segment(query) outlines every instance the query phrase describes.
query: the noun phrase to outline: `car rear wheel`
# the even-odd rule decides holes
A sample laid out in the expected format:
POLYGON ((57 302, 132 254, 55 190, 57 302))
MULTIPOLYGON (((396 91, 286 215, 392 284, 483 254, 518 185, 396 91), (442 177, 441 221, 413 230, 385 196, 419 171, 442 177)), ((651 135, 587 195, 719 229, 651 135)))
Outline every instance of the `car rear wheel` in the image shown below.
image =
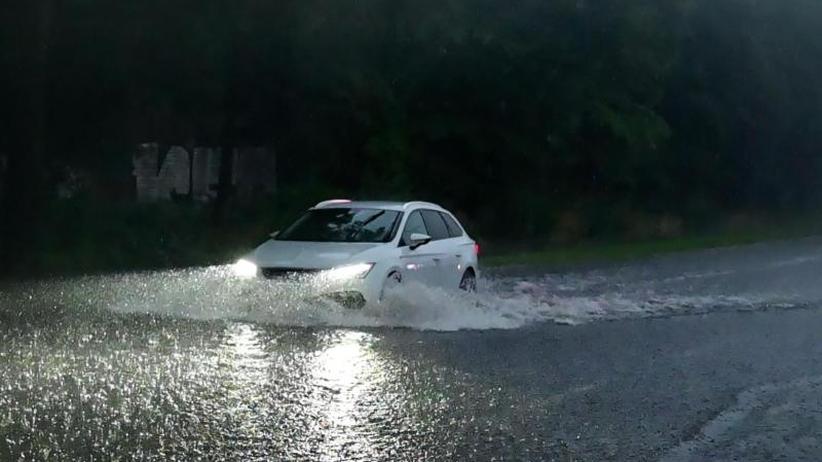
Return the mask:
POLYGON ((459 285, 459 289, 469 292, 476 292, 477 286, 477 281, 475 273, 472 269, 468 269, 464 274, 459 285))
POLYGON ((386 279, 383 284, 382 288, 380 292, 379 301, 383 302, 388 292, 400 285, 402 282, 402 275, 398 272, 394 271, 388 275, 386 279))

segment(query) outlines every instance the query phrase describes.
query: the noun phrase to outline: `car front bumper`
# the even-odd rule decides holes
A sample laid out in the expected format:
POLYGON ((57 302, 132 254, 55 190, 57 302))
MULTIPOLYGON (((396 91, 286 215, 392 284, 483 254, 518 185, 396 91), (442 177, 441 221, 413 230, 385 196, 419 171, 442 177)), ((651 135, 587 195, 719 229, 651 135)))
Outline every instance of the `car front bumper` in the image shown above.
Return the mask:
POLYGON ((309 299, 321 298, 330 300, 346 308, 353 309, 363 309, 367 304, 378 304, 382 288, 379 284, 379 279, 369 272, 366 276, 340 280, 331 279, 324 277, 322 270, 310 270, 300 269, 296 270, 276 268, 259 268, 258 273, 258 278, 268 281, 287 291, 300 294, 300 298, 309 299))

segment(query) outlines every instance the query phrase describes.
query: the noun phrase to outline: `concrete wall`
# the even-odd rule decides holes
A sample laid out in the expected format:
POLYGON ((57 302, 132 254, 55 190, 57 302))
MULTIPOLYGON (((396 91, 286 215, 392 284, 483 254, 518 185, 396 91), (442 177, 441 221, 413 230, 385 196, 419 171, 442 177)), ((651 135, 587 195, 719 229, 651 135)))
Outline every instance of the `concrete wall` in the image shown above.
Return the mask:
POLYGON ((133 160, 134 169, 133 173, 136 178, 137 200, 145 202, 170 199, 173 193, 185 195, 190 194, 190 158, 188 153, 184 148, 177 146, 171 147, 160 164, 159 145, 155 143, 144 143, 139 146, 133 160))

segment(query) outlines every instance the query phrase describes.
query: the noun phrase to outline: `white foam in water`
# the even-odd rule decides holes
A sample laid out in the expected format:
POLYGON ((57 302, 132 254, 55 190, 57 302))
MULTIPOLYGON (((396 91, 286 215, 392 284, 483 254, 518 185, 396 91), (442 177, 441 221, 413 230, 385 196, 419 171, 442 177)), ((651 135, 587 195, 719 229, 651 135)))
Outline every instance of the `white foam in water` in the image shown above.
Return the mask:
POLYGON ((213 267, 200 270, 174 271, 138 276, 126 276, 115 284, 120 289, 110 290, 106 302, 107 308, 114 311, 135 313, 146 312, 201 319, 241 319, 280 325, 307 326, 374 327, 405 327, 430 330, 489 329, 507 329, 519 327, 535 319, 533 308, 528 306, 528 297, 497 298, 486 293, 470 294, 459 291, 451 291, 414 284, 407 284, 391 291, 384 303, 355 310, 345 308, 329 300, 313 298, 311 287, 301 288, 295 285, 282 285, 263 280, 242 280, 234 278, 226 267, 213 267), (143 276, 155 281, 142 281, 143 276))
POLYGON ((391 291, 384 303, 355 310, 345 308, 331 301, 310 297, 310 289, 279 285, 262 280, 240 280, 233 278, 226 268, 215 267, 201 270, 167 272, 138 276, 127 276, 116 284, 109 284, 109 296, 104 297, 107 308, 119 312, 154 313, 199 319, 240 319, 280 325, 305 326, 374 327, 405 327, 425 330, 496 329, 512 329, 543 320, 575 324, 620 313, 639 313, 647 311, 634 302, 617 298, 589 297, 544 297, 535 291, 521 290, 502 292, 496 288, 500 281, 484 284, 477 293, 467 293, 414 284, 406 284, 391 291), (149 277, 150 281, 142 281, 142 277, 149 277))
MULTIPOLYGON (((383 304, 356 310, 347 309, 333 302, 309 297, 310 291, 273 284, 268 281, 234 279, 226 268, 216 268, 163 273, 163 282, 152 288, 150 282, 136 285, 138 289, 121 291, 110 302, 109 309, 124 312, 152 312, 201 319, 240 319, 279 325, 303 326, 378 327, 403 327, 426 330, 493 329, 512 329, 536 322, 551 321, 566 324, 579 324, 595 320, 700 313, 724 309, 756 309, 762 306, 792 306, 784 300, 753 295, 694 294, 687 291, 659 291, 642 281, 631 285, 609 279, 600 275, 574 275, 548 276, 527 280, 511 277, 499 277, 485 280, 477 293, 472 294, 408 283, 393 290, 383 304)), ((663 282, 670 284, 670 277, 663 282)))
POLYGON ((69 310, 107 310, 125 313, 151 313, 197 319, 238 319, 289 326, 401 327, 429 330, 489 329, 513 329, 537 322, 549 321, 567 324, 578 324, 597 320, 707 313, 724 310, 753 310, 769 308, 786 308, 817 303, 822 299, 822 246, 811 243, 774 256, 768 247, 693 254, 586 271, 555 273, 531 271, 519 276, 501 273, 483 279, 478 293, 471 294, 409 284, 398 287, 384 304, 357 310, 346 309, 334 303, 310 298, 310 290, 301 290, 264 280, 240 280, 225 266, 183 270, 138 273, 59 280, 0 288, 0 304, 21 312, 28 306, 64 307, 69 310))

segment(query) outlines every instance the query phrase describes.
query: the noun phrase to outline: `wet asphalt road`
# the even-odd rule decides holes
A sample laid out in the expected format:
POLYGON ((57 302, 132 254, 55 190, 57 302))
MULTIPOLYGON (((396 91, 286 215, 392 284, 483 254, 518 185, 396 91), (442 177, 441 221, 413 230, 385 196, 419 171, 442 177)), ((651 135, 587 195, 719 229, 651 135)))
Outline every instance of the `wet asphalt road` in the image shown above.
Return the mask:
POLYGON ((6 283, 0 287, 0 460, 550 460, 822 460, 822 306, 816 298, 822 273, 818 240, 691 254, 612 267, 545 275, 533 269, 499 274, 482 297, 489 305, 454 308, 455 299, 417 293, 426 306, 401 305, 389 316, 305 313, 306 307, 287 308, 281 298, 238 311, 226 307, 261 295, 241 286, 226 292, 223 276, 171 272, 33 283, 6 283), (437 323, 449 325, 445 332, 430 329, 437 323))

